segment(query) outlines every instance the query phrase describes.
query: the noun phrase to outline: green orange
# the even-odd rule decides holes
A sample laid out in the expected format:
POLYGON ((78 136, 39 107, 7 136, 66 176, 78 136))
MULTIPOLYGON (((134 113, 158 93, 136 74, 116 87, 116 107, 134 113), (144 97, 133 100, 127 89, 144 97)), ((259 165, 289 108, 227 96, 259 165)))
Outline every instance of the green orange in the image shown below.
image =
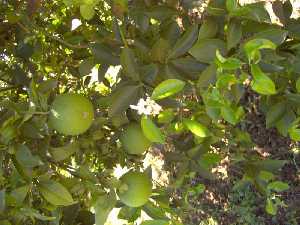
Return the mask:
POLYGON ((140 155, 144 153, 151 145, 151 142, 145 137, 141 128, 137 123, 130 123, 122 132, 120 138, 122 145, 126 152, 130 154, 140 155))
POLYGON ((128 206, 133 207, 139 207, 147 203, 152 191, 152 183, 149 177, 145 174, 140 172, 135 172, 131 171, 120 177, 121 185, 117 191, 119 197, 121 201, 122 202, 128 206))
POLYGON ((91 125, 94 118, 94 111, 92 103, 88 99, 83 96, 79 94, 71 93, 67 93, 65 94, 61 94, 56 97, 51 106, 49 122, 50 126, 62 134, 69 135, 78 135, 83 133, 87 131, 91 125))

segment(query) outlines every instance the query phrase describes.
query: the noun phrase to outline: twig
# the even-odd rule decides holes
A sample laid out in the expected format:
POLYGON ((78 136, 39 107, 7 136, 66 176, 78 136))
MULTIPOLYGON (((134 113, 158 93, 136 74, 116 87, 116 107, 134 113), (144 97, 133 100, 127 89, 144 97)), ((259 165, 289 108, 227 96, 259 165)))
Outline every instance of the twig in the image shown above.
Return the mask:
POLYGON ((31 33, 30 30, 21 23, 19 22, 17 22, 17 25, 27 33, 31 33))

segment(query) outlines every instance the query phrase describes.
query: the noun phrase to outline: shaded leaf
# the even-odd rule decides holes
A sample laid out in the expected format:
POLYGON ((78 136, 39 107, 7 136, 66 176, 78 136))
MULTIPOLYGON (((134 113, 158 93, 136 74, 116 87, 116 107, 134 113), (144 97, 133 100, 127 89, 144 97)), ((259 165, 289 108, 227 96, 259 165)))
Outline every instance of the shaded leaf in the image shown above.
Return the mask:
POLYGON ((203 39, 214 38, 216 35, 218 31, 218 24, 217 24, 215 19, 213 18, 207 18, 203 23, 200 28, 198 36, 198 40, 203 39))
POLYGON ((76 142, 74 142, 72 143, 62 147, 52 147, 50 148, 50 152, 54 161, 56 161, 56 162, 64 160, 68 158, 76 152, 79 151, 79 144, 76 142))
POLYGON ((227 49, 229 50, 235 47, 240 43, 242 36, 242 26, 240 22, 240 21, 235 20, 231 19, 228 25, 227 32, 227 49))
POLYGON ((288 31, 280 29, 270 28, 272 29, 265 30, 257 33, 251 38, 256 39, 265 39, 269 40, 275 44, 275 45, 279 45, 283 43, 287 37, 288 33, 288 31))
POLYGON ((28 147, 24 145, 18 145, 16 153, 16 158, 17 160, 20 164, 21 165, 25 167, 31 168, 37 166, 43 165, 43 164, 40 158, 37 156, 32 155, 32 154, 28 147))
POLYGON ((267 112, 266 117, 266 127, 269 128, 274 125, 283 117, 286 112, 286 110, 287 106, 285 101, 281 102, 278 102, 270 107, 267 112))
POLYGON ((122 49, 122 52, 120 58, 122 67, 127 76, 131 78, 135 81, 137 81, 139 80, 139 76, 138 65, 137 65, 134 53, 130 48, 125 47, 125 48, 122 49))
POLYGON ((189 53, 194 57, 201 62, 208 63, 212 62, 214 60, 216 55, 216 51, 218 50, 223 54, 225 55, 226 51, 226 47, 224 41, 223 41, 219 39, 206 39, 204 40, 200 40, 190 49, 189 53))
POLYGON ((111 101, 111 105, 108 112, 110 117, 117 115, 118 115, 124 112, 128 109, 130 105, 136 103, 139 94, 140 86, 134 85, 127 85, 116 89, 118 90, 114 93, 113 93, 111 101))
POLYGON ((183 36, 179 38, 175 44, 175 45, 171 50, 168 56, 168 58, 176 58, 188 52, 188 51, 192 46, 197 39, 198 31, 198 26, 199 25, 195 24, 191 26, 190 26, 183 35, 183 36))
POLYGON ((95 210, 95 224, 98 225, 104 225, 106 221, 108 216, 111 211, 115 206, 116 202, 116 196, 114 192, 112 190, 109 194, 100 196, 98 197, 96 202, 94 206, 95 210))
POLYGON ((74 204, 76 202, 74 202, 72 197, 68 190, 61 184, 55 181, 51 180, 41 180, 38 185, 38 189, 44 198, 50 203, 57 206, 66 206, 74 204))

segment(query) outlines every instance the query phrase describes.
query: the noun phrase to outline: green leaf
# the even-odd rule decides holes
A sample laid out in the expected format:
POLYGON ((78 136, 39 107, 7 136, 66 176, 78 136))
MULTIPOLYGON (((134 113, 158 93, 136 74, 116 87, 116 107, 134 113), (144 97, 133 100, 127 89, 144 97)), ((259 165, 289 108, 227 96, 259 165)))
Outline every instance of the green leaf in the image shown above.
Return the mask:
POLYGON ((271 78, 270 79, 267 75, 262 72, 258 65, 254 64, 252 65, 251 66, 251 72, 253 76, 253 81, 251 82, 251 86, 253 90, 260 94, 265 95, 273 95, 277 93, 275 85, 271 78))
POLYGON ((98 225, 104 225, 106 221, 108 216, 111 211, 115 206, 116 202, 117 202, 115 194, 112 190, 109 194, 98 196, 98 197, 94 206, 95 210, 95 224, 98 225))
POLYGON ((152 218, 156 220, 166 220, 169 218, 165 215, 165 211, 162 208, 158 207, 151 202, 149 200, 142 208, 143 211, 147 213, 147 215, 148 215, 152 218))
POLYGON ((203 40, 198 40, 198 42, 190 49, 189 53, 199 61, 202 62, 206 63, 210 63, 213 62, 216 56, 216 51, 218 50, 223 54, 227 53, 226 52, 226 47, 224 41, 223 41, 219 39, 207 39, 203 40))
POLYGON ((56 219, 56 217, 51 217, 40 214, 37 210, 31 208, 25 207, 26 208, 21 208, 20 211, 22 214, 28 217, 35 218, 39 220, 46 221, 52 221, 56 219))
POLYGON ((285 101, 280 101, 282 102, 278 102, 270 107, 268 110, 266 114, 266 127, 269 128, 275 125, 284 115, 286 113, 287 105, 285 101))
POLYGON ((226 121, 232 124, 232 125, 236 125, 239 121, 242 116, 244 115, 244 111, 241 105, 240 107, 239 107, 235 109, 229 106, 224 106, 222 107, 221 108, 221 114, 225 121, 226 121))
POLYGON ((226 0, 226 7, 229 12, 233 11, 237 9, 239 7, 238 2, 237 0, 226 0))
POLYGON ((161 131, 160 130, 150 118, 146 116, 143 116, 141 119, 141 126, 144 134, 146 138, 147 138, 152 142, 154 142, 164 144, 165 142, 165 138, 161 131))
POLYGON ((274 174, 268 171, 263 171, 265 170, 261 171, 260 170, 259 177, 259 178, 267 182, 274 179, 275 175, 274 177, 274 174))
POLYGON ((102 44, 98 43, 93 45, 92 44, 91 49, 97 63, 103 64, 104 63, 108 65, 119 65, 120 63, 120 59, 112 53, 112 51, 109 46, 102 44))
POLYGON ((295 141, 300 141, 300 128, 298 128, 300 120, 300 118, 299 118, 295 120, 289 128, 288 131, 290 138, 295 141))
POLYGON ((217 69, 215 64, 211 64, 201 73, 197 82, 197 88, 201 89, 204 88, 208 87, 211 84, 215 83, 216 79, 217 69))
POLYGON ((18 205, 21 204, 22 204, 26 197, 30 187, 29 185, 24 185, 26 186, 23 186, 13 190, 10 194, 10 196, 12 196, 18 205))
POLYGON ((79 73, 81 76, 82 77, 90 74, 92 70, 95 65, 94 60, 91 58, 89 58, 84 60, 80 63, 79 68, 79 73))
POLYGON ((135 56, 133 51, 129 48, 126 47, 122 49, 122 52, 120 58, 122 67, 127 76, 131 78, 135 81, 138 81, 139 79, 138 65, 137 65, 135 56))
POLYGON ((80 13, 83 18, 87 20, 91 20, 94 16, 95 14, 94 5, 90 4, 82 4, 84 5, 80 5, 80 13))
POLYGON ((54 161, 59 162, 57 161, 62 161, 70 157, 74 153, 79 151, 79 144, 76 142, 74 142, 62 147, 51 147, 50 150, 50 154, 51 154, 54 161))
POLYGON ((74 202, 72 197, 68 190, 61 184, 55 181, 51 180, 41 180, 38 185, 38 189, 42 195, 47 201, 53 205, 58 206, 66 206, 74 204, 76 202, 74 202))
POLYGON ((150 52, 151 60, 155 62, 159 62, 163 64, 166 62, 170 48, 171 47, 169 41, 162 38, 159 38, 152 47, 151 51, 150 52))
POLYGON ((267 187, 269 190, 273 190, 277 192, 280 192, 285 191, 289 189, 289 185, 286 183, 279 181, 276 181, 269 183, 267 187))
POLYGON ((220 155, 215 153, 205 153, 201 158, 199 162, 203 167, 204 165, 206 169, 210 169, 221 161, 222 159, 220 155))
POLYGON ((219 77, 216 83, 216 87, 220 89, 221 88, 230 89, 232 85, 233 85, 239 82, 237 78, 236 79, 235 75, 231 74, 226 74, 219 76, 219 77))
POLYGON ((241 68, 242 64, 242 63, 239 59, 231 57, 229 58, 224 58, 221 54, 219 50, 217 50, 216 53, 216 63, 218 66, 219 67, 225 70, 235 70, 241 68))
POLYGON ((250 61, 251 61, 257 58, 257 54, 259 54, 258 50, 259 51, 261 49, 276 49, 276 45, 274 43, 267 39, 253 39, 249 41, 244 45, 244 49, 249 60, 250 61))
POLYGON ((287 162, 287 160, 279 160, 265 159, 267 160, 262 160, 254 162, 253 165, 255 168, 268 171, 271 172, 275 172, 282 168, 287 162))
POLYGON ((162 99, 173 95, 179 92, 184 88, 185 84, 185 82, 177 79, 169 79, 160 83, 153 91, 151 98, 154 100, 162 99))
POLYGON ((175 114, 172 109, 167 109, 163 111, 158 115, 158 123, 167 123, 165 124, 171 123, 175 116, 174 114, 175 114))
POLYGON ((299 77, 296 82, 296 89, 299 94, 300 92, 300 77, 299 77))
POLYGON ((124 112, 128 109, 130 105, 135 103, 138 99, 139 94, 140 90, 140 86, 132 85, 125 85, 127 86, 123 86, 117 89, 115 93, 113 93, 111 101, 111 105, 108 112, 109 116, 111 117, 122 114, 124 112))
POLYGON ((198 31, 198 25, 196 24, 192 25, 186 30, 186 31, 183 36, 179 38, 175 44, 175 45, 171 50, 169 54, 168 58, 176 58, 187 53, 197 39, 198 31))
POLYGON ((17 160, 20 164, 21 165, 25 167, 30 168, 37 166, 43 165, 43 164, 40 158, 37 156, 32 155, 30 150, 29 149, 26 145, 18 145, 16 153, 16 158, 17 160))
POLYGON ((266 202, 266 204, 265 208, 266 212, 270 214, 271 215, 276 215, 277 213, 277 206, 273 203, 272 199, 268 198, 266 202))
POLYGON ((5 190, 1 190, 0 193, 0 213, 2 213, 5 209, 6 205, 5 198, 5 193, 6 195, 5 190))
POLYGON ((145 220, 147 221, 143 221, 140 225, 169 225, 169 222, 165 220, 145 220))
POLYGON ((198 36, 198 40, 203 39, 214 38, 216 35, 218 31, 218 24, 217 24, 215 19, 213 18, 207 18, 203 23, 200 28, 198 36))
POLYGON ((275 45, 279 45, 283 43, 286 39, 288 34, 288 31, 280 29, 272 28, 271 29, 265 30, 255 34, 252 38, 255 39, 265 39, 269 40, 275 44, 275 45))
POLYGON ((194 120, 190 120, 186 119, 184 120, 184 124, 187 128, 188 129, 194 134, 199 137, 204 138, 210 136, 210 132, 209 132, 208 128, 198 122, 194 120))
POLYGON ((227 32, 227 49, 229 50, 235 47, 240 43, 242 36, 242 26, 240 21, 232 19, 229 23, 228 25, 227 32))
POLYGON ((286 137, 288 135, 288 131, 291 126, 293 122, 296 118, 295 113, 289 110, 283 115, 283 117, 276 123, 276 127, 280 134, 286 137))

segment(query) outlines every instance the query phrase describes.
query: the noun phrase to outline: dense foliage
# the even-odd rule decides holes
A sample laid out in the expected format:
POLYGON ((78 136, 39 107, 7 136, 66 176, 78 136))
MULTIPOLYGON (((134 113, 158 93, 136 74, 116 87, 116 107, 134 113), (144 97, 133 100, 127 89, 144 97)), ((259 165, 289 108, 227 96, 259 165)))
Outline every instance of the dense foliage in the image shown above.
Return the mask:
POLYGON ((276 173, 290 159, 280 160, 261 156, 254 151, 255 146, 245 128, 247 110, 242 100, 248 92, 260 97, 259 108, 265 115, 267 128, 275 127, 281 135, 292 139, 294 148, 300 140, 300 20, 291 18, 292 8, 290 1, 276 1, 273 5, 273 11, 279 20, 277 24, 272 24, 269 13, 262 2, 240 6, 237 0, 211 0, 202 14, 201 1, 191 0, 55 0, 51 1, 31 0, 0 0, 0 223, 5 225, 32 224, 65 224, 103 225, 112 208, 121 208, 119 217, 133 223, 144 210, 154 221, 143 224, 186 224, 184 219, 191 206, 188 199, 204 192, 204 184, 191 185, 190 180, 198 175, 210 181, 217 178, 211 170, 225 158, 244 174, 236 182, 235 188, 250 184, 263 197, 266 213, 276 215, 278 208, 286 206, 277 193, 288 190, 290 184, 278 179, 276 173), (164 186, 153 180, 152 196, 147 201, 152 168, 142 166, 145 155, 150 149, 161 152, 165 162, 164 170, 169 171, 169 184, 164 186), (94 117, 91 126, 79 118, 85 107, 87 99, 93 103, 94 117), (77 93, 85 98, 57 106, 53 103, 65 93, 77 93), (133 170, 119 179, 114 176, 113 170, 118 164, 133 170), (64 119, 51 123, 56 114, 56 108, 64 115, 64 119), (184 197, 180 199, 173 199, 174 193, 180 189, 184 197), (110 72, 111 66, 115 66, 116 76, 110 72), (71 27, 75 22, 81 20, 79 27, 71 27))

